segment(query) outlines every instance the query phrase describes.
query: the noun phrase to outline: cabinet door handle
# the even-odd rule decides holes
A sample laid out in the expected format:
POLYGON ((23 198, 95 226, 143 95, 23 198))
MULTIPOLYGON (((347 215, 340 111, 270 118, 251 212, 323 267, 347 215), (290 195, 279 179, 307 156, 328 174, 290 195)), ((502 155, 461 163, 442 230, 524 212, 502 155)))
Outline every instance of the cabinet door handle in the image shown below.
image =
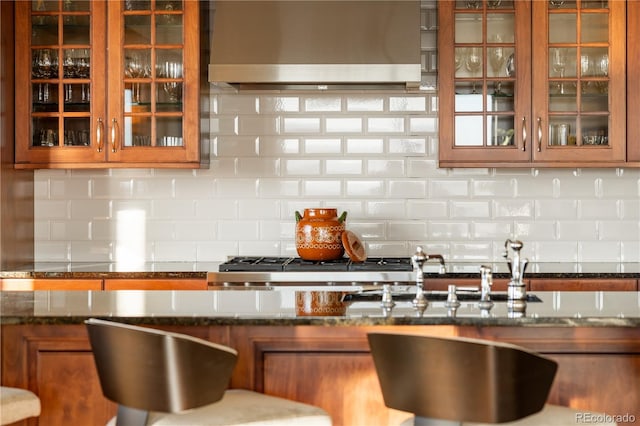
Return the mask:
POLYGON ((522 141, 523 145, 522 147, 522 151, 526 151, 527 134, 526 125, 526 118, 527 117, 523 116, 522 121, 522 141))
POLYGON ((538 142, 537 151, 540 152, 541 152, 542 133, 542 130, 541 117, 539 117, 537 118, 538 128, 538 142))
POLYGON ((117 123, 116 118, 112 118, 111 137, 111 150, 114 154, 117 150, 116 148, 117 128, 117 123))
POLYGON ((103 140, 104 126, 103 119, 98 117, 97 121, 96 134, 97 152, 102 152, 103 146, 103 140))

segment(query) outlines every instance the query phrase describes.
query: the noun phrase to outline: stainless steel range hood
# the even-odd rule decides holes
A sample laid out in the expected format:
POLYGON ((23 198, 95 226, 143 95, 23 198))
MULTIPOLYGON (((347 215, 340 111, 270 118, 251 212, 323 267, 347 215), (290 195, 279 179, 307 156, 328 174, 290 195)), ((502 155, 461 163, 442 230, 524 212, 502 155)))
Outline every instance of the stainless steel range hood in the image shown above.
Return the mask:
POLYGON ((421 73, 420 46, 420 0, 261 0, 255 1, 233 0, 214 0, 211 57, 209 68, 209 82, 220 88, 232 86, 238 89, 335 89, 343 88, 412 89, 419 87, 421 73))

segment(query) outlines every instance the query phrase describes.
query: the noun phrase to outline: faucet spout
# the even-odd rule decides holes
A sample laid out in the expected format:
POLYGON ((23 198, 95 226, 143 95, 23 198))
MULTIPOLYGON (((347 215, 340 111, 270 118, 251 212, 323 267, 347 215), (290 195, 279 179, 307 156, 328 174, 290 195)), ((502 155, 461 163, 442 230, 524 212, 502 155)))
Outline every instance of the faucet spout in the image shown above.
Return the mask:
POLYGON ((507 306, 509 311, 518 312, 523 312, 526 308, 526 288, 523 280, 524 272, 528 263, 527 259, 521 259, 520 251, 524 244, 520 241, 507 239, 505 242, 505 252, 504 256, 507 260, 512 277, 508 285, 507 306), (508 257, 508 251, 509 247, 513 252, 513 259, 508 257))

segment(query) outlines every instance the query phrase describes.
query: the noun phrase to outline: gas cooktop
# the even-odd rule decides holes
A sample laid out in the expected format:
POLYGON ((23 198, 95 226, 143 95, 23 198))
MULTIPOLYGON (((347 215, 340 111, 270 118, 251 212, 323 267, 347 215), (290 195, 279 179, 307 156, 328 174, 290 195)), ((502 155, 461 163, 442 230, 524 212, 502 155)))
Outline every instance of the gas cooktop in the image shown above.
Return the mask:
POLYGON ((219 265, 219 272, 319 272, 350 271, 413 271, 413 266, 410 257, 373 257, 369 258, 363 262, 354 262, 347 258, 343 258, 335 260, 321 261, 309 261, 294 257, 266 257, 251 256, 247 257, 235 257, 222 264, 219 265))

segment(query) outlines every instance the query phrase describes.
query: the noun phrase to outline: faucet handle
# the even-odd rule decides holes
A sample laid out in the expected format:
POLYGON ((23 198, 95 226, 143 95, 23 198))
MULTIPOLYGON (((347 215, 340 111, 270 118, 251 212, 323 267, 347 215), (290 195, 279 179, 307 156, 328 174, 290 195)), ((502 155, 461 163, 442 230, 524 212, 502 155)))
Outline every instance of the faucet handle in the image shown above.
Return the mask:
POLYGON ((428 255, 424 252, 422 247, 418 246, 415 253, 411 258, 414 268, 421 269, 422 269, 424 264, 428 259, 428 255))

